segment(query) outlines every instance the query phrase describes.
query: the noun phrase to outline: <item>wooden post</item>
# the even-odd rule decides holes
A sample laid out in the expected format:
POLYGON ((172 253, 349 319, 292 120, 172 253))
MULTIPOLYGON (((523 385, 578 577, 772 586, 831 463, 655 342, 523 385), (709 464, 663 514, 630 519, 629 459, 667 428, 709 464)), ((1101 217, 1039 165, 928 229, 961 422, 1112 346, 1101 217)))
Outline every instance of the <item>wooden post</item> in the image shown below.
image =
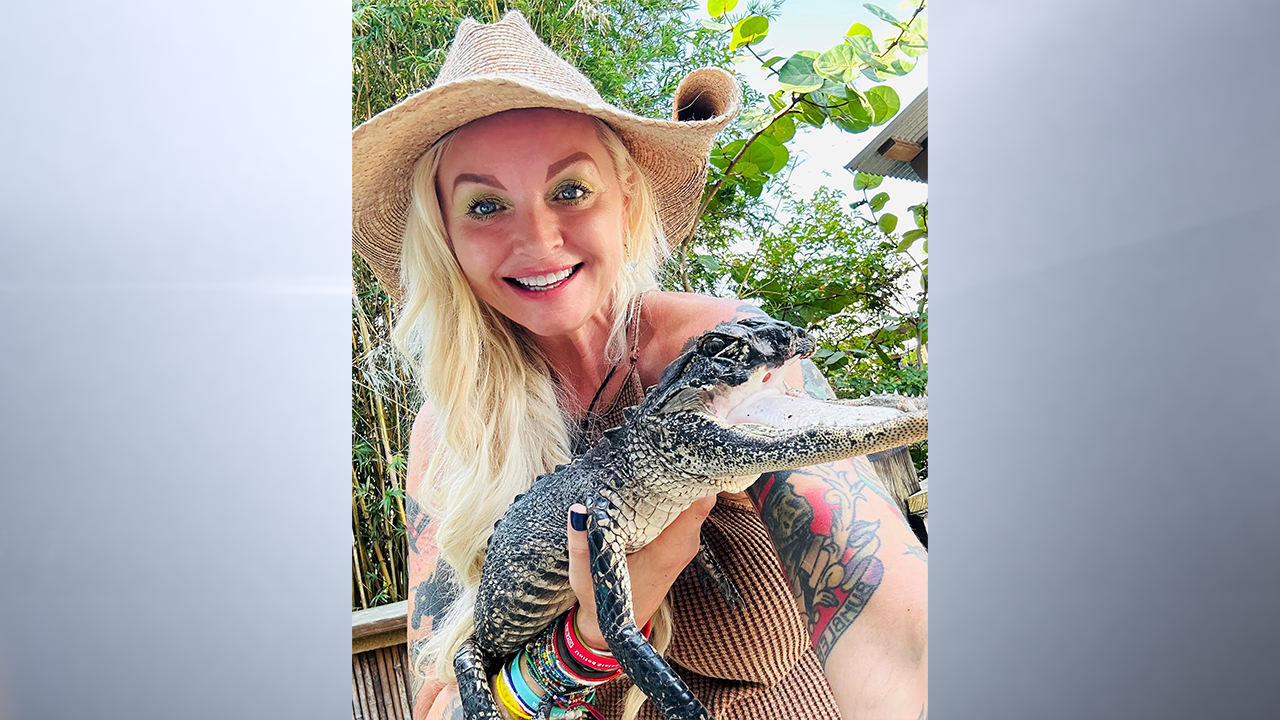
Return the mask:
POLYGON ((885 483, 887 488, 921 540, 927 548, 927 488, 922 488, 907 447, 899 447, 880 453, 873 453, 868 456, 877 474, 885 483))

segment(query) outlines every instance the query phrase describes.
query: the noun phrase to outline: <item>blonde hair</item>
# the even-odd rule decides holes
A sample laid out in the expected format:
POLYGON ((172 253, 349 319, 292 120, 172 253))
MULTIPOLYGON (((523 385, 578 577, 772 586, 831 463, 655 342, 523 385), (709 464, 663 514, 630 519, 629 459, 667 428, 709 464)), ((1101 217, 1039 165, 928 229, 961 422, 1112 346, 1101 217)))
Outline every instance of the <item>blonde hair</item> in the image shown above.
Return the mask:
MULTIPOLYGON (((423 479, 421 503, 432 516, 440 558, 453 569, 460 592, 444 617, 434 622, 426 650, 439 679, 456 682, 452 661, 462 642, 474 632, 473 614, 488 538, 514 496, 528 489, 535 477, 571 459, 573 424, 559 402, 549 363, 526 330, 479 300, 473 293, 450 247, 435 186, 439 165, 454 136, 446 135, 421 157, 414 170, 411 205, 400 252, 404 303, 392 336, 397 347, 410 361, 418 385, 436 412, 433 450, 423 479)), ((592 118, 597 136, 609 154, 623 193, 629 198, 623 265, 611 294, 612 325, 606 348, 606 361, 617 362, 626 352, 627 307, 638 294, 656 287, 656 269, 668 250, 650 183, 615 132, 599 119, 592 118)), ((670 643, 671 615, 666 600, 653 620, 652 644, 661 654, 670 643)), ((634 686, 625 699, 624 719, 633 720, 645 698, 634 686)))

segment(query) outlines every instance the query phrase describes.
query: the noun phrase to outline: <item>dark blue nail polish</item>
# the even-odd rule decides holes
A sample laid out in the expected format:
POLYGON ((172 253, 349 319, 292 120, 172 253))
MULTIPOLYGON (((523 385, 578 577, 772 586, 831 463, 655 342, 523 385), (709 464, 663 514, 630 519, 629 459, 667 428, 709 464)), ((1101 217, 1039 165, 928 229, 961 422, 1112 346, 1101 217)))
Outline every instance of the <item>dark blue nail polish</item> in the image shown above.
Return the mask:
POLYGON ((585 513, 581 513, 570 509, 570 522, 573 529, 577 531, 585 531, 587 524, 587 517, 585 513))

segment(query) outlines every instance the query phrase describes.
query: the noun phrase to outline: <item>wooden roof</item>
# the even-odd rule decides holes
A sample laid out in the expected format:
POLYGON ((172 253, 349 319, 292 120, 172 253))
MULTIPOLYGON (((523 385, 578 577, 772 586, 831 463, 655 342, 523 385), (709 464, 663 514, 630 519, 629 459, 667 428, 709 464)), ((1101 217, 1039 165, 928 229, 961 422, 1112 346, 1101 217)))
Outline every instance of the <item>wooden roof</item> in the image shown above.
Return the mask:
POLYGON ((917 174, 910 162, 888 158, 881 154, 882 150, 891 145, 894 140, 920 145, 927 149, 928 127, 928 93, 927 88, 881 130, 878 136, 864 147, 845 167, 851 171, 921 182, 927 182, 917 174))

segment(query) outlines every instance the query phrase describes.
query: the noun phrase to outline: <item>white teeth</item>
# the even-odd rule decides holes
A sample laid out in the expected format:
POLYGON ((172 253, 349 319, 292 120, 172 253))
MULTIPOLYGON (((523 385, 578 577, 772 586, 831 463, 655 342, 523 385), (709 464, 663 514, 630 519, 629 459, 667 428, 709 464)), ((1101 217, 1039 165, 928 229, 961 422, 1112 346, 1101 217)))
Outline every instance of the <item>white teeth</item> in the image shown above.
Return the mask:
POLYGON ((573 268, 571 267, 557 273, 521 278, 514 278, 514 280, 524 286, 530 288, 542 288, 559 282, 572 274, 573 268))

